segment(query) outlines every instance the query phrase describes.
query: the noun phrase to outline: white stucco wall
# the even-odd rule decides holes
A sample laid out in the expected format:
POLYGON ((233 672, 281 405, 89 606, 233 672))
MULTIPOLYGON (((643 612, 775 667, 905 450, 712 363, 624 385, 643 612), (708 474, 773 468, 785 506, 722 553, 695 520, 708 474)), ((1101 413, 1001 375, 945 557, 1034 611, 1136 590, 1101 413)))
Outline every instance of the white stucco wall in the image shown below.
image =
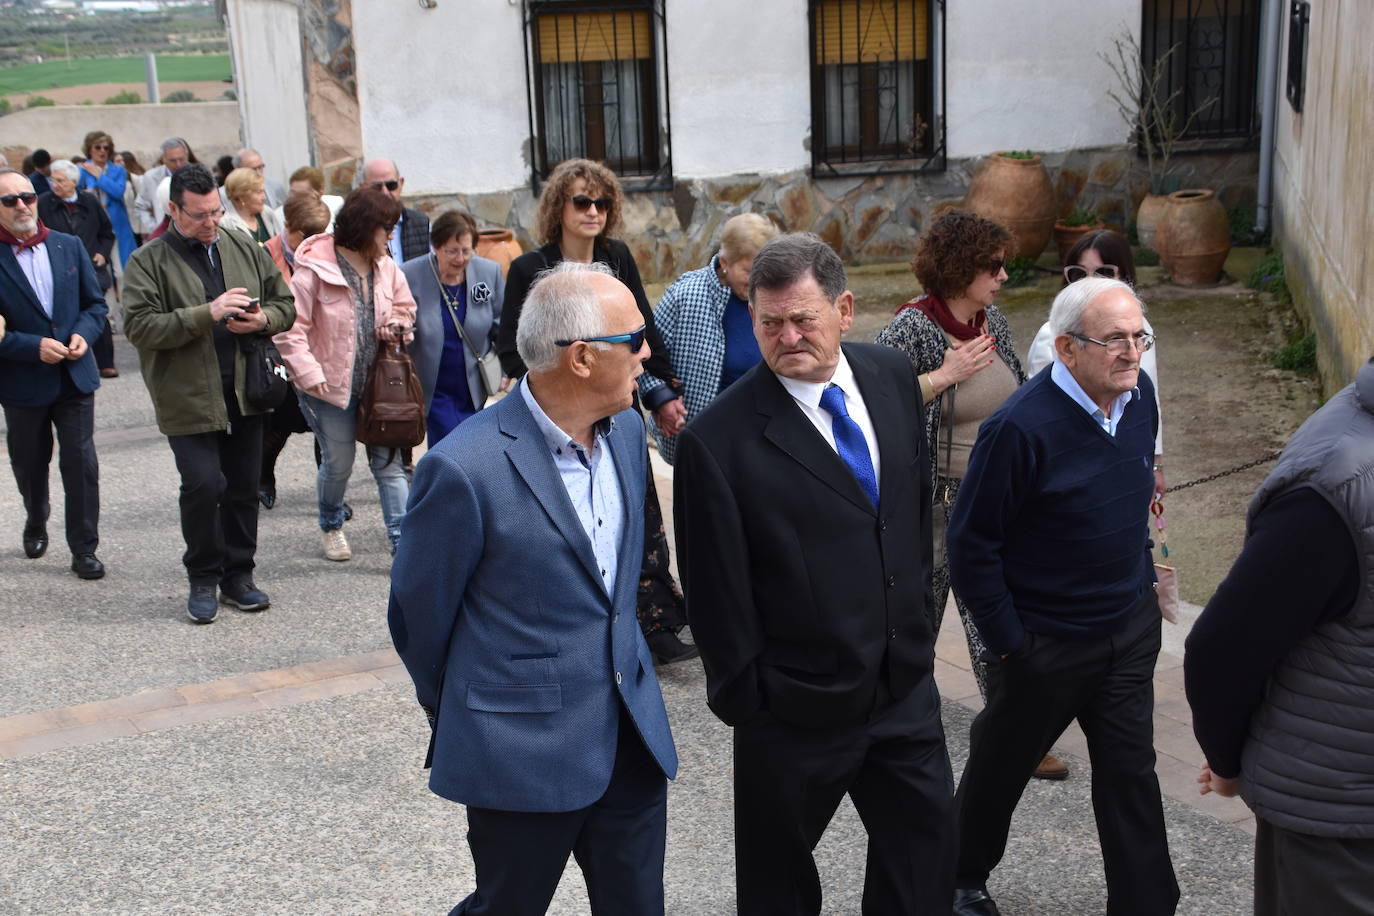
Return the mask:
MULTIPOLYGON (((240 147, 238 107, 234 102, 218 101, 198 103, 74 106, 54 106, 25 109, 0 119, 0 148, 48 149, 55 159, 79 153, 82 139, 89 130, 100 129, 112 134, 119 149, 132 151, 147 168, 161 155, 160 142, 168 136, 182 136, 191 144, 199 160, 209 165, 220 155, 231 154, 240 147)), ((18 167, 20 160, 11 158, 11 165, 18 167)))
POLYGON ((1374 40, 1374 6, 1364 0, 1329 0, 1312 4, 1307 56, 1304 112, 1295 114, 1284 94, 1287 65, 1287 21, 1282 24, 1283 46, 1280 53, 1274 195, 1278 219, 1275 227, 1287 265, 1287 283, 1319 338, 1318 356, 1328 394, 1346 385, 1374 350, 1374 249, 1368 236, 1374 213, 1374 184, 1369 177, 1374 167, 1374 75, 1368 67, 1368 51, 1374 40))
POLYGON ((671 0, 667 5, 668 53, 674 172, 678 178, 709 178, 741 171, 768 174, 809 167, 811 155, 805 145, 810 130, 807 0, 671 0))
POLYGON ((1063 0, 1032 3, 1025 0, 983 0, 977 3, 946 3, 947 109, 949 156, 959 159, 1012 148, 1042 151, 1121 145, 1129 133, 1106 92, 1116 81, 1097 54, 1112 52, 1112 38, 1127 30, 1139 41, 1142 0, 1100 0, 1092 4, 1063 0))
POLYGON ((529 167, 525 152, 529 128, 520 3, 503 0, 442 0, 436 9, 424 10, 415 2, 356 1, 352 3, 364 156, 393 158, 406 179, 406 194, 501 191, 529 183, 529 167))
POLYGON ((263 155, 266 176, 284 183, 296 168, 312 163, 297 4, 288 0, 231 0, 227 5, 228 26, 245 144, 263 155))

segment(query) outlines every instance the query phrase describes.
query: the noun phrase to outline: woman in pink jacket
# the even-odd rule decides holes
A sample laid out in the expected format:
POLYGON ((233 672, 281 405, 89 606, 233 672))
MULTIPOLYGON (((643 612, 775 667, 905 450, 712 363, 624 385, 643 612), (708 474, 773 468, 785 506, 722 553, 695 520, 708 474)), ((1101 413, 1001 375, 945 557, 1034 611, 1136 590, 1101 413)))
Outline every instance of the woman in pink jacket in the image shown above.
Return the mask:
MULTIPOLYGON (((388 255, 387 240, 401 213, 400 205, 382 191, 362 187, 349 194, 335 219, 333 232, 309 237, 296 251, 291 287, 296 299, 297 322, 274 339, 299 390, 301 409, 318 439, 323 457, 316 482, 325 558, 338 561, 351 559, 351 550, 341 528, 345 520, 344 496, 354 461, 357 406, 379 343, 411 338, 417 308, 402 273, 388 255)), ((368 446, 369 465, 377 486, 392 553, 398 540, 409 489, 398 450, 368 446)))

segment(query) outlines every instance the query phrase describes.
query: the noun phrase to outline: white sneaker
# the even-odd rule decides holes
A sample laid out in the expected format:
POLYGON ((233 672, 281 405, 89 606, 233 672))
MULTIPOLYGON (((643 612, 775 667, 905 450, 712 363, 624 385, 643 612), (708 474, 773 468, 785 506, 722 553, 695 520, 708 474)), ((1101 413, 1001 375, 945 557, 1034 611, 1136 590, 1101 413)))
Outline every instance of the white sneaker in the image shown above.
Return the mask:
POLYGON ((351 559, 351 550, 342 529, 322 530, 324 554, 325 558, 332 561, 346 561, 351 559))

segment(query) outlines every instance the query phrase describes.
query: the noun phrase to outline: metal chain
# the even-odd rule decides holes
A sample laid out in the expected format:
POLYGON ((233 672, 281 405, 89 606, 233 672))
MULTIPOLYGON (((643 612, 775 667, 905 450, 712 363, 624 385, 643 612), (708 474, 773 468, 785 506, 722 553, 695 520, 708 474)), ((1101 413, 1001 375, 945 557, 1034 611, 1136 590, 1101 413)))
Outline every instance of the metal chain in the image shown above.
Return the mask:
POLYGON ((1280 455, 1281 451, 1273 451, 1265 456, 1230 469, 1222 471, 1177 485, 1168 487, 1169 494, 1198 485, 1207 483, 1256 467, 1274 460, 1280 455))

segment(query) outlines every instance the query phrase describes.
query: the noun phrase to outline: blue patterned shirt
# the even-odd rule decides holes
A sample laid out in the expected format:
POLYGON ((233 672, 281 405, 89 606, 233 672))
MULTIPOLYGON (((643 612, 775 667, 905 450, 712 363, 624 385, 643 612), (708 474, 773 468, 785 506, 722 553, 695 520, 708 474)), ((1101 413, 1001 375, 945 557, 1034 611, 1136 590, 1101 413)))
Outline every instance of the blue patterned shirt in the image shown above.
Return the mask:
POLYGON ((520 392, 547 444, 551 457, 565 487, 574 510, 589 538, 605 590, 612 599, 617 566, 617 550, 624 522, 623 500, 612 454, 607 443, 614 419, 608 417, 598 422, 593 429, 593 446, 590 452, 553 422, 541 408, 531 390, 526 376, 520 383, 520 392))

